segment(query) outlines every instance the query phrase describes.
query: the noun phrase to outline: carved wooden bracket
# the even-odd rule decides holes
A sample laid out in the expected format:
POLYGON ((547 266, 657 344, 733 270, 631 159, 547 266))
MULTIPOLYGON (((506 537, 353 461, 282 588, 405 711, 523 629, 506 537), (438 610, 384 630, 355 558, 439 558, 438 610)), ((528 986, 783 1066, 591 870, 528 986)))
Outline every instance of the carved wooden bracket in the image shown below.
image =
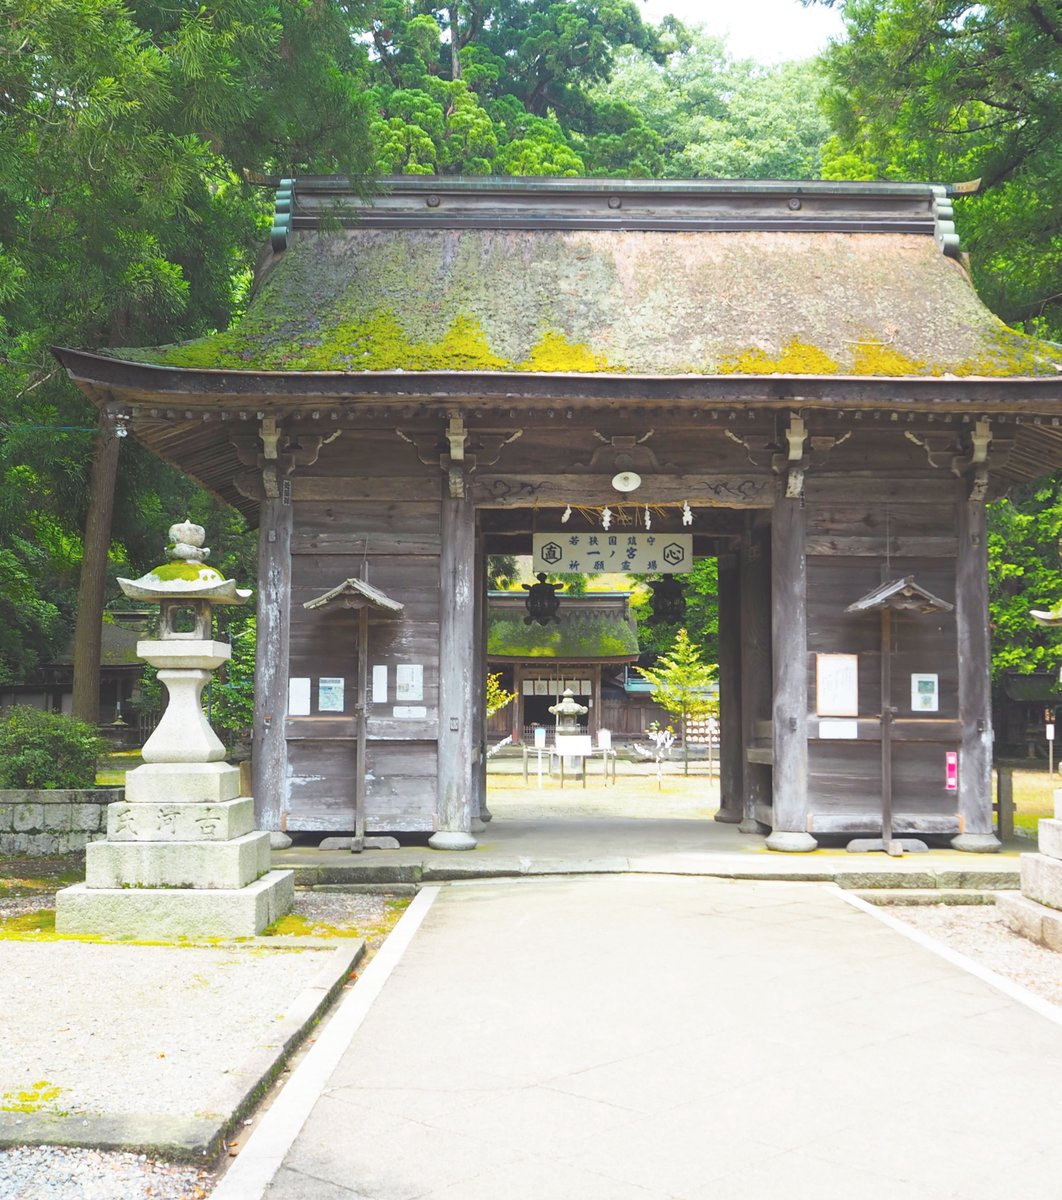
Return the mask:
MULTIPOLYGON (((805 473, 809 465, 809 457, 805 448, 808 441, 808 433, 804 419, 796 413, 792 413, 784 436, 786 450, 782 453, 772 454, 771 467, 777 473, 785 476, 785 497, 792 499, 802 499, 804 494, 805 473)), ((833 439, 822 439, 832 443, 833 439)))
POLYGON ((447 475, 449 495, 453 498, 463 498, 466 494, 466 479, 481 465, 486 466, 495 464, 501 455, 503 447, 521 437, 524 430, 518 429, 506 434, 471 436, 460 414, 456 414, 451 416, 441 439, 433 433, 411 435, 400 429, 395 429, 396 436, 413 446, 419 462, 428 466, 438 465, 447 475))
POLYGON ((655 452, 645 444, 654 434, 655 430, 651 429, 642 435, 606 435, 594 429, 593 434, 602 444, 594 450, 588 461, 576 461, 572 465, 576 470, 613 475, 621 471, 633 471, 646 474, 674 471, 678 469, 673 463, 661 464, 655 452))
POLYGON ((340 436, 341 430, 336 430, 327 436, 320 434, 288 434, 280 428, 274 418, 263 418, 258 435, 248 434, 232 436, 231 441, 239 461, 250 469, 233 478, 233 483, 240 494, 255 500, 280 498, 282 491, 282 484, 295 470, 313 465, 317 461, 322 447, 340 436))

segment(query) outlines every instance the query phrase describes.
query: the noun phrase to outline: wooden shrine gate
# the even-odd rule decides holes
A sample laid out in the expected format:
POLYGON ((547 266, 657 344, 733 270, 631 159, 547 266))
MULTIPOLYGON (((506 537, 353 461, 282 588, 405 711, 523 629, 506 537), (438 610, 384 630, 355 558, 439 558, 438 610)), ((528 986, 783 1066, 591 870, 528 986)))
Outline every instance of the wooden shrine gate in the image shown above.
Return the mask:
POLYGON ((958 261, 945 188, 886 184, 397 179, 369 203, 334 179, 309 179, 287 187, 254 303, 237 329, 185 346, 107 353, 58 351, 70 374, 99 405, 105 427, 117 423, 256 521, 260 532, 254 791, 263 828, 352 831, 358 778, 365 779, 365 830, 431 834, 439 847, 470 848, 485 814, 485 555, 528 552, 533 531, 599 528, 606 506, 624 527, 693 532, 695 554, 719 556, 722 808, 717 819, 768 832, 772 849, 812 850, 820 836, 881 833, 883 715, 889 728, 893 831, 948 838, 960 849, 993 850, 985 501, 1062 464, 1062 395, 1052 346, 1006 331, 980 306, 958 261), (882 711, 881 621, 855 603, 889 582, 911 577, 942 604, 916 619, 891 615, 890 711, 882 711), (367 655, 354 670, 355 623, 305 605, 356 579, 400 607, 367 628, 367 655), (613 480, 634 474, 640 484, 621 492, 613 480))

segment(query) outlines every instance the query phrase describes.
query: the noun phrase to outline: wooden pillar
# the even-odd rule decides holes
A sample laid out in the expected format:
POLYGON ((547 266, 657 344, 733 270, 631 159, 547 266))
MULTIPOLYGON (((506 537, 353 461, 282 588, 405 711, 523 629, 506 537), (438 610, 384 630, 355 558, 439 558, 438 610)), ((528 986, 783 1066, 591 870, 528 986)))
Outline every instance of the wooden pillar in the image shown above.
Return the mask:
POLYGON ((258 587, 256 623, 255 707, 252 746, 252 780, 257 828, 278 832, 285 827, 287 794, 287 750, 285 727, 288 697, 291 579, 292 569, 290 547, 294 508, 280 499, 263 499, 260 505, 258 587))
MULTIPOLYGON (((591 680, 591 701, 588 725, 588 733, 596 740, 601 727, 601 699, 602 691, 601 684, 602 672, 601 663, 589 665, 591 680)), ((589 668, 585 665, 578 668, 580 674, 589 668)))
POLYGON ((474 602, 475 653, 474 658, 473 704, 475 731, 473 754, 473 781, 474 795, 472 828, 476 832, 482 832, 492 817, 487 805, 487 768, 486 661, 486 559, 484 536, 478 531, 475 538, 474 602))
POLYGON ((475 620, 475 509, 470 497, 455 499, 445 489, 442 500, 440 577, 438 755, 438 829, 429 840, 431 848, 443 850, 469 850, 477 845, 471 833, 474 813, 478 815, 478 801, 473 782, 473 745, 477 735, 474 700, 477 630, 475 620))
POLYGON ((740 831, 746 833, 765 833, 768 827, 762 821, 769 811, 771 800, 771 767, 759 761, 750 761, 749 755, 757 741, 758 725, 769 717, 771 704, 771 610, 769 540, 755 524, 756 518, 753 514, 741 548, 741 746, 742 789, 743 803, 740 831))
POLYGON ((718 556, 718 586, 720 737, 720 806, 715 816, 716 821, 736 824, 742 821, 743 770, 742 764, 743 757, 741 707, 741 600, 738 556, 732 553, 718 556))
POLYGON ((958 506, 958 546, 956 570, 956 608, 959 716, 962 727, 958 775, 958 804, 961 833, 951 841, 954 848, 974 852, 995 852, 1001 844, 993 831, 991 774, 992 762, 992 739, 986 514, 984 502, 968 500, 962 483, 958 506))
POLYGON ((773 679, 772 725, 773 763, 773 827, 766 844, 772 850, 804 852, 815 849, 818 843, 807 831, 807 709, 808 705, 806 515, 803 499, 779 496, 772 511, 771 537, 772 651, 773 679))

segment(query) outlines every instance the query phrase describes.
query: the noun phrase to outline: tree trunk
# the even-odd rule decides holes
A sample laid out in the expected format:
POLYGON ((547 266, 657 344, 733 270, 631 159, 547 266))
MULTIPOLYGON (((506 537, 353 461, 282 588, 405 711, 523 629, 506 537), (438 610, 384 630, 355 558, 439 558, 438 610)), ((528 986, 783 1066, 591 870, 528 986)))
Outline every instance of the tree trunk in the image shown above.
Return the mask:
POLYGON ((72 713, 75 718, 95 724, 99 721, 99 706, 102 618, 120 442, 111 420, 101 413, 90 479, 89 501, 83 540, 83 554, 78 595, 78 605, 74 639, 72 713))
POLYGON ((459 56, 459 3, 455 0, 450 6, 451 73, 452 80, 457 82, 461 77, 461 64, 459 56))

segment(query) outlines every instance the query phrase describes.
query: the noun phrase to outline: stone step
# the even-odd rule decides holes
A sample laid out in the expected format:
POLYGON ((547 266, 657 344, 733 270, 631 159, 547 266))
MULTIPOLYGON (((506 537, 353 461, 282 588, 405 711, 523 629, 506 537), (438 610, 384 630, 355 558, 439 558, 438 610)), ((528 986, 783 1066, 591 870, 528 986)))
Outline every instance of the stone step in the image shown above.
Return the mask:
POLYGON ((921 888, 903 889, 882 888, 856 891, 855 895, 867 902, 876 905, 918 906, 939 905, 993 905, 997 903, 997 894, 995 890, 930 888, 926 889, 921 888))
POLYGON ((1062 913, 1018 893, 1009 893, 999 897, 999 909, 1004 920, 1011 929, 1025 937, 1056 952, 1062 951, 1062 913))

